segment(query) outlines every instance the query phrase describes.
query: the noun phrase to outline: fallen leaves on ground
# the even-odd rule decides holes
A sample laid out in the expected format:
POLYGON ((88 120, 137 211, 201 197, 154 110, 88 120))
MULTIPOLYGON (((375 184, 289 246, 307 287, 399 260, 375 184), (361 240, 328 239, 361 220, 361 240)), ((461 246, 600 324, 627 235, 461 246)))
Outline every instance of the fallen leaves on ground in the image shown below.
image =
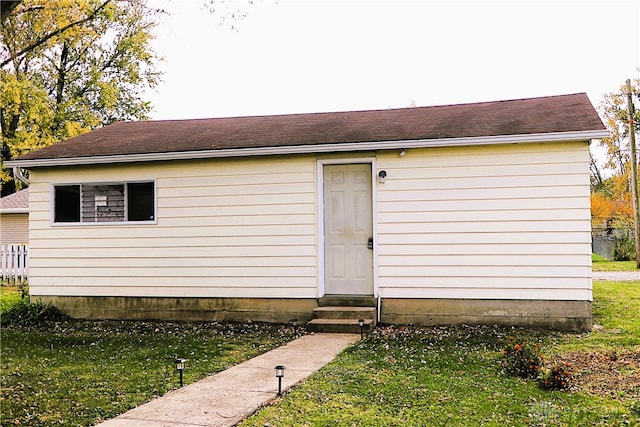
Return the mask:
POLYGON ((622 397, 640 400, 640 351, 602 351, 600 352, 573 352, 560 355, 562 361, 571 364, 574 380, 572 391, 580 391, 592 395, 616 398, 622 397))

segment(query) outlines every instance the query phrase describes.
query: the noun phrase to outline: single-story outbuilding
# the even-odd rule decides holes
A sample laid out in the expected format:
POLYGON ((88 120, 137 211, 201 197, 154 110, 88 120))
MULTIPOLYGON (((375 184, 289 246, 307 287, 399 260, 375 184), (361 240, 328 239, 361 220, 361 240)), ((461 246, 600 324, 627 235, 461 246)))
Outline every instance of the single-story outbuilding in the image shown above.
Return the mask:
POLYGON ((26 245, 29 241, 29 189, 24 189, 5 197, 0 198, 0 245, 26 245))
POLYGON ((445 324, 466 323, 506 324, 584 330, 591 328, 591 254, 589 142, 609 135, 585 93, 573 94, 518 100, 385 110, 186 120, 117 123, 19 157, 7 165, 30 172, 30 295, 55 305, 72 316, 86 318, 197 319, 274 321, 309 320, 318 305, 373 305, 379 320, 385 323, 445 324))

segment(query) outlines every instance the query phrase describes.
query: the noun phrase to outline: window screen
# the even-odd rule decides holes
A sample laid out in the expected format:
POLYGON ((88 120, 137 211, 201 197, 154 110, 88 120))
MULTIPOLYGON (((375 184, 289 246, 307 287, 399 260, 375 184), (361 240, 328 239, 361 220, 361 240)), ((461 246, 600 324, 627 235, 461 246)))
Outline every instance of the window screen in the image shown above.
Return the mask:
POLYGON ((82 222, 120 222, 125 221, 125 184, 110 184, 108 185, 83 185, 81 201, 82 207, 82 222))

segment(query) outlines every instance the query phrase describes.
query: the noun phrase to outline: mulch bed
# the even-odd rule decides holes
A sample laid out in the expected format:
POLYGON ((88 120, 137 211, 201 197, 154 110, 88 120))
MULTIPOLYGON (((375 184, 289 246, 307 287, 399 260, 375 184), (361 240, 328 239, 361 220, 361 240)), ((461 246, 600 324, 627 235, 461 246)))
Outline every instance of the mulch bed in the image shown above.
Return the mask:
POLYGON ((640 351, 607 351, 603 352, 574 352, 563 354, 560 359, 564 362, 571 364, 571 371, 574 377, 574 383, 571 389, 575 391, 580 391, 592 395, 615 398, 640 399, 640 351))

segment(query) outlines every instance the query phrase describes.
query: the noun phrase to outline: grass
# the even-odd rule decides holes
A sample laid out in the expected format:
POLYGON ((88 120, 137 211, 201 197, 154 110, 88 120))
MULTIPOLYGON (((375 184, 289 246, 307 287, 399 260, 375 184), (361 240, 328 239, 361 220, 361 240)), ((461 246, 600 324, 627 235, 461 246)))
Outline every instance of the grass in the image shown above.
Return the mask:
POLYGON ((563 349, 614 351, 627 348, 635 348, 640 351, 640 281, 626 282, 607 282, 595 281, 593 286, 594 300, 592 310, 595 324, 603 328, 601 331, 587 335, 578 340, 568 339, 564 340, 563 349))
MULTIPOLYGON (((498 327, 439 327, 383 326, 342 354, 318 373, 245 421, 241 426, 405 426, 448 425, 613 426, 640 425, 640 291, 640 282, 599 282, 594 282, 594 319, 603 329, 589 334, 568 334, 498 327), (589 366, 590 374, 604 371, 604 376, 584 378, 570 391, 544 391, 535 382, 506 375, 500 365, 501 348, 512 334, 542 342, 544 354, 550 359, 581 355, 606 355, 604 364, 624 360, 625 354, 638 355, 637 364, 589 366), (620 384, 611 384, 614 372, 620 384)), ((0 393, 1 425, 53 425, 86 426, 116 415, 176 387, 178 379, 172 364, 176 355, 189 358, 184 382, 189 383, 286 342, 296 335, 291 328, 261 324, 231 324, 59 321, 36 327, 2 327, 2 389, 0 393)), ((3 289, 2 300, 12 293, 3 289)))
POLYGON ((17 287, 13 286, 0 286, 0 314, 3 313, 11 307, 19 303, 22 298, 22 294, 17 287))
POLYGON ((592 253, 592 271, 638 271, 635 261, 610 261, 603 257, 592 253))
MULTIPOLYGON (((258 324, 172 323, 111 321, 67 321, 47 322, 39 327, 2 326, 1 336, 2 356, 1 365, 0 424, 4 426, 17 425, 40 426, 62 425, 69 426, 88 426, 115 416, 178 387, 178 377, 173 364, 176 357, 184 357, 188 360, 184 375, 185 384, 193 382, 290 341, 296 335, 292 327, 258 324)), ((3 301, 13 298, 14 290, 2 289, 3 308, 10 304, 3 301)))
POLYGON ((595 303, 594 310, 595 321, 605 328, 598 332, 587 334, 567 334, 493 327, 383 327, 345 352, 310 379, 293 389, 274 405, 265 408, 243 422, 240 426, 316 426, 320 425, 379 426, 469 425, 490 426, 516 425, 547 426, 615 426, 640 425, 640 316, 640 282, 596 282, 594 286, 595 303), (586 366, 586 370, 599 370, 601 375, 582 378, 585 387, 576 387, 571 391, 544 391, 534 382, 506 375, 500 367, 501 348, 512 334, 543 343, 543 351, 548 360, 568 356, 586 360, 593 354, 606 354, 605 363, 610 363, 613 354, 622 355, 628 353, 636 357, 616 378, 622 383, 621 389, 612 393, 593 392, 610 386, 611 366, 586 366), (632 383, 626 390, 624 382, 632 383))
POLYGON ((265 408, 240 426, 315 426, 319 425, 380 426, 481 425, 486 426, 521 425, 626 425, 625 422, 640 422, 638 414, 633 413, 633 402, 601 398, 578 393, 543 391, 534 382, 504 375, 499 366, 500 343, 505 337, 505 331, 488 328, 452 328, 443 336, 434 336, 431 329, 409 328, 405 331, 395 329, 372 337, 348 350, 314 377, 288 394, 278 404, 265 408))

